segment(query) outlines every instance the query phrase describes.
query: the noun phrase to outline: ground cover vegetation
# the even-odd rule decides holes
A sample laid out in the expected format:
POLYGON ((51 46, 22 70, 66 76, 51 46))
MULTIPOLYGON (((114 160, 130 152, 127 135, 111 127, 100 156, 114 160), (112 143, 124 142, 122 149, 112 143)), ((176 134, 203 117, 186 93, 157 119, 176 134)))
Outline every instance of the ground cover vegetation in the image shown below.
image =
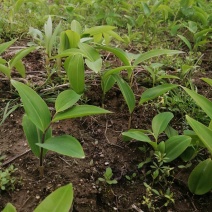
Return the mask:
POLYGON ((178 0, 174 1, 162 0, 122 1, 118 0, 104 1, 95 0, 63 1, 2 0, 0 4, 0 117, 0 210, 5 211, 89 211, 210 211, 212 207, 212 120, 212 53, 211 49, 212 31, 212 2, 204 0, 178 0))

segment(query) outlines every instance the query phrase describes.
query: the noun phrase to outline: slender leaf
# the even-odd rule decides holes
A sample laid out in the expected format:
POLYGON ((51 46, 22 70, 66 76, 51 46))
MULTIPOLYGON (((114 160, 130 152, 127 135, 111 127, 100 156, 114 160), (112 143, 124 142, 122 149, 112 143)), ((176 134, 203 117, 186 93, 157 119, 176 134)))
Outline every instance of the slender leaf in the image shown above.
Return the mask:
POLYGON ((111 113, 110 111, 94 106, 90 105, 76 105, 78 106, 73 106, 73 107, 63 112, 56 114, 54 118, 53 117, 53 122, 55 122, 61 120, 72 118, 84 117, 85 116, 96 115, 100 114, 111 113))
POLYGON ((195 120, 188 116, 186 116, 186 119, 189 124, 201 140, 205 146, 209 151, 212 155, 212 130, 201 123, 195 120))
POLYGON ((20 60, 18 61, 17 61, 15 65, 14 65, 16 69, 23 78, 25 77, 25 67, 22 61, 20 60))
POLYGON ((73 200, 73 193, 74 193, 72 184, 70 182, 68 185, 60 187, 45 198, 34 211, 35 212, 60 212, 69 212, 71 208, 73 200))
POLYGON ((210 158, 206 160, 199 163, 194 169, 191 173, 188 180, 188 186, 191 192, 192 192, 195 194, 200 195, 204 194, 208 192, 212 189, 212 162, 210 158))
POLYGON ((62 92, 58 95, 58 96, 55 102, 55 106, 56 110, 57 113, 62 111, 66 110, 71 107, 80 99, 81 95, 77 94, 75 91, 71 90, 67 90, 62 92))
POLYGON ((186 44, 190 51, 192 51, 192 47, 191 44, 187 38, 181 35, 176 35, 186 44))
POLYGON ((15 67, 17 63, 24 57, 34 50, 35 50, 35 47, 30 47, 25 49, 24 49, 18 52, 12 59, 9 64, 10 64, 10 68, 14 67, 14 65, 15 67))
POLYGON ((1 72, 7 76, 9 78, 10 78, 11 70, 6 66, 2 64, 0 64, 0 72, 1 72))
POLYGON ((171 120, 174 116, 171 112, 165 112, 161 113, 155 116, 152 121, 152 128, 154 136, 156 139, 157 141, 159 134, 161 134, 166 129, 171 120))
POLYGON ((83 149, 81 145, 77 139, 69 135, 65 135, 57 137, 52 137, 46 140, 45 143, 37 143, 37 145, 48 150, 50 150, 58 153, 64 155, 76 158, 83 158, 85 157, 83 149))
POLYGON ((75 20, 74 19, 71 23, 71 30, 78 33, 80 36, 82 32, 82 28, 79 22, 75 20))
POLYGON ((170 84, 165 84, 161 85, 148 89, 142 93, 141 98, 139 103, 140 105, 147 101, 151 100, 167 92, 172 89, 176 88, 177 86, 178 85, 170 84))
POLYGON ((12 45, 17 39, 15 39, 11 40, 11 41, 0 44, 0 55, 12 45))
POLYGON ((212 102, 205 97, 187 88, 183 87, 183 88, 194 100, 197 104, 198 105, 202 108, 205 113, 212 119, 212 102))
POLYGON ((212 79, 208 78, 200 78, 207 83, 211 86, 212 86, 212 79))
POLYGON ((163 55, 172 55, 177 54, 184 53, 184 52, 176 50, 159 49, 154 49, 156 50, 151 50, 148 52, 146 52, 139 55, 141 56, 137 56, 139 57, 135 60, 133 65, 135 66, 142 62, 151 58, 156 57, 163 55))
POLYGON ((103 77, 101 81, 101 83, 102 89, 104 94, 106 94, 106 92, 108 92, 114 85, 116 81, 116 80, 113 75, 108 76, 110 77, 105 78, 103 77))
POLYGON ((46 104, 40 96, 32 89, 26 85, 20 82, 13 80, 11 80, 11 84, 17 89, 20 96, 22 100, 24 107, 26 113, 30 120, 31 120, 43 133, 49 125, 51 120, 51 115, 47 105, 46 104))
POLYGON ((118 75, 114 75, 114 79, 115 78, 117 83, 128 106, 129 111, 131 114, 134 110, 135 106, 135 97, 133 92, 129 85, 120 77, 118 75))
POLYGON ((191 138, 189 136, 181 135, 176 135, 178 136, 174 136, 165 141, 165 145, 166 159, 165 157, 164 162, 170 162, 172 161, 181 155, 186 149, 190 144, 191 142, 191 138))

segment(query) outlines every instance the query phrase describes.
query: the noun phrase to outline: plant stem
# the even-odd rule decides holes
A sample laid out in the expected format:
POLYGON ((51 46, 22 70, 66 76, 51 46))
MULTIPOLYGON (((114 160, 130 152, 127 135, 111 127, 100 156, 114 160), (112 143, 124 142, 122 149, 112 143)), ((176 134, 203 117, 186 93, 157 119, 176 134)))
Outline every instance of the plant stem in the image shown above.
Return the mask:
MULTIPOLYGON (((40 152, 39 165, 39 169, 38 167, 40 175, 42 178, 44 175, 44 169, 43 162, 44 156, 43 152, 44 150, 41 146, 40 152)), ((51 122, 49 125, 43 133, 41 141, 42 145, 45 141, 45 137, 47 132, 51 125, 51 122)))
POLYGON ((131 127, 132 117, 133 113, 133 111, 130 115, 128 122, 128 129, 132 128, 131 127))

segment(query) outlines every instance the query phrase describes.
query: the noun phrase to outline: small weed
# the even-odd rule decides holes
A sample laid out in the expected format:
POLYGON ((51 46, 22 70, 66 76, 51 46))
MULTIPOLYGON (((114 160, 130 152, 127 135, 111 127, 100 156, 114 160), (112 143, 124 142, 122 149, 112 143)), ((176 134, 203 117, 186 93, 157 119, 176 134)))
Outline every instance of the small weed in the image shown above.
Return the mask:
POLYGON ((98 178, 98 181, 104 182, 111 185, 112 184, 117 184, 118 183, 117 180, 113 179, 112 180, 113 173, 111 168, 109 167, 108 167, 103 175, 104 178, 98 178))

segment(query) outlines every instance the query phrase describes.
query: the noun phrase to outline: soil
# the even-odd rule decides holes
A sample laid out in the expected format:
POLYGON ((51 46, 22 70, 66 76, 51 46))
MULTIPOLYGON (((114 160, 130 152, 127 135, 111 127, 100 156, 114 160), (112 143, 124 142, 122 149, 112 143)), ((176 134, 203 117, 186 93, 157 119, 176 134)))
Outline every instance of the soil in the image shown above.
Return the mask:
MULTIPOLYGON (((138 142, 123 142, 121 133, 127 129, 129 116, 127 107, 119 90, 115 87, 109 91, 105 99, 105 109, 112 111, 114 114, 107 115, 95 116, 69 120, 59 122, 53 125, 53 134, 58 135, 69 134, 77 138, 81 143, 86 155, 85 159, 75 159, 63 156, 52 152, 48 152, 45 159, 45 176, 41 178, 37 169, 38 165, 38 159, 34 156, 30 150, 24 135, 21 122, 24 111, 21 106, 11 114, 0 128, 0 143, 1 151, 6 157, 1 168, 5 168, 12 164, 17 168, 16 175, 22 181, 16 187, 14 191, 0 192, 0 210, 3 209, 7 202, 11 202, 19 211, 28 212, 33 210, 44 198, 57 188, 71 182, 74 187, 74 196, 73 211, 83 212, 136 211, 152 211, 142 204, 143 198, 146 194, 146 189, 143 183, 151 184, 152 180, 151 176, 145 177, 145 173, 149 170, 149 165, 145 166, 141 169, 136 168, 138 164, 146 159, 149 154, 150 148, 146 145, 146 153, 138 149, 143 145, 138 142), (119 183, 112 185, 98 181, 98 177, 102 177, 107 167, 111 167, 114 175, 113 176, 119 183), (130 176, 135 172, 137 176, 130 180, 126 179, 126 175, 130 176)), ((177 166, 184 163, 178 160, 169 165, 175 168, 175 174, 167 179, 170 183, 170 188, 174 195, 175 204, 171 204, 167 207, 163 207, 164 199, 158 201, 154 204, 159 208, 155 211, 201 211, 208 212, 212 210, 212 193, 210 192, 201 196, 192 195, 187 186, 187 182, 189 174, 197 162, 195 160, 190 168, 180 170, 177 166)), ((54 97, 54 92, 58 92, 61 88, 57 88, 53 89, 48 87, 42 88, 40 87, 46 78, 43 59, 41 52, 37 51, 29 55, 24 59, 27 71, 26 78, 38 91, 42 90, 46 96, 54 97)), ((157 109, 150 104, 135 109, 133 116, 131 128, 149 129, 151 125, 152 118, 157 114, 157 109)), ((92 76, 87 80, 88 87, 85 95, 81 103, 101 106, 101 87, 98 79, 93 79, 92 76)), ((17 103, 20 103, 14 90, 10 91, 9 81, 2 76, 0 81, 1 97, 0 107, 3 109, 7 101, 12 99, 17 98, 17 103)), ((210 99, 212 98, 212 93, 209 87, 198 78, 201 77, 208 77, 212 78, 212 73, 210 69, 203 73, 199 74, 194 77, 194 82, 200 91, 210 99)), ((134 91, 138 100, 145 88, 143 84, 134 84, 134 91)), ((164 182, 155 185, 158 190, 164 190, 164 182)), ((21 78, 14 71, 13 78, 21 78)), ((178 126, 179 122, 173 122, 174 126, 178 126)), ((51 110, 52 108, 52 103, 48 103, 51 110)), ((57 80, 57 75, 51 77, 57 80)))

